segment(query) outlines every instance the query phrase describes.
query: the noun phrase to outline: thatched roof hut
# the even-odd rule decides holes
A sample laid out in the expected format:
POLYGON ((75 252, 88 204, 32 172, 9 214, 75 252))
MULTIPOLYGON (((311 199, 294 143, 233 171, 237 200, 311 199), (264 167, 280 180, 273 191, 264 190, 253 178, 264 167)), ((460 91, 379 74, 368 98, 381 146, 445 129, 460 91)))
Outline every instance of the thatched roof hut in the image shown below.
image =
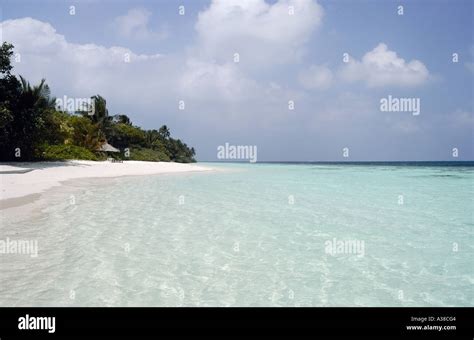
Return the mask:
POLYGON ((110 143, 104 142, 106 143, 102 144, 98 151, 107 152, 120 152, 120 150, 116 148, 109 144, 110 143))

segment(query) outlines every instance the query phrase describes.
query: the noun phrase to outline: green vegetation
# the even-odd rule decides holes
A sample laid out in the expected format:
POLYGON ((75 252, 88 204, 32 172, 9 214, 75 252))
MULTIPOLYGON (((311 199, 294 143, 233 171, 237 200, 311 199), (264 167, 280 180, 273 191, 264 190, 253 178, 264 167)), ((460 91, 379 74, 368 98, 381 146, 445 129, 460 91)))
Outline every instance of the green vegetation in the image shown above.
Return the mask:
POLYGON ((131 153, 130 158, 132 160, 136 160, 145 161, 143 160, 152 161, 170 161, 170 159, 168 155, 167 154, 160 151, 148 148, 143 148, 137 147, 133 153, 131 153))
POLYGON ((44 147, 44 151, 41 157, 46 160, 64 160, 71 159, 94 160, 98 160, 97 156, 89 150, 83 147, 78 146, 74 145, 69 145, 64 144, 60 145, 48 145, 44 147))
POLYGON ((104 143, 108 143, 121 150, 120 154, 113 154, 114 158, 149 161, 194 162, 195 151, 180 140, 172 138, 168 128, 165 124, 158 130, 145 130, 133 125, 129 117, 123 114, 110 116, 105 98, 98 95, 91 97, 91 107, 85 108, 72 114, 56 108, 56 101, 44 79, 37 85, 32 85, 22 77, 18 78, 11 74, 12 67, 10 59, 13 54, 13 45, 4 42, 0 49, 0 161, 62 160, 71 159, 102 160, 107 158, 106 153, 98 151, 104 143))

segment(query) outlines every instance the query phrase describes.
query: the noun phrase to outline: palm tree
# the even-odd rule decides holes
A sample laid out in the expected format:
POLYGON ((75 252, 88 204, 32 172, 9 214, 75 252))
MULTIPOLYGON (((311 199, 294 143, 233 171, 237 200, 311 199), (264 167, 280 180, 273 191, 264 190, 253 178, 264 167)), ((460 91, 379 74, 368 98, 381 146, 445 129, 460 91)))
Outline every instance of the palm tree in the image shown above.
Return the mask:
POLYGON ((168 140, 170 136, 170 132, 169 128, 165 125, 164 125, 158 129, 160 130, 158 131, 162 138, 168 140))
POLYGON ((109 117, 108 111, 105 98, 99 95, 96 95, 92 97, 91 96, 93 108, 93 114, 94 115, 90 116, 93 122, 97 124, 102 131, 106 130, 110 124, 109 124, 112 118, 113 117, 109 117))
POLYGON ((38 145, 42 143, 45 137, 47 128, 46 123, 48 112, 55 109, 55 98, 51 98, 49 86, 45 82, 45 78, 37 85, 33 86, 20 75, 20 85, 18 97, 13 110, 14 114, 14 118, 11 124, 9 133, 11 139, 14 143, 21 151, 22 159, 32 159, 34 156, 34 152, 38 145))
POLYGON ((87 117, 96 125, 99 130, 99 133, 102 137, 102 143, 106 142, 107 138, 106 137, 110 135, 111 131, 111 125, 113 117, 109 116, 105 98, 97 94, 91 97, 92 103, 92 107, 90 107, 85 110, 78 111, 76 112, 82 115, 82 116, 87 117))
POLYGON ((145 133, 145 137, 146 143, 148 147, 152 147, 153 144, 162 139, 158 131, 154 129, 152 130, 146 130, 145 133))
POLYGON ((132 125, 132 123, 130 119, 127 115, 123 114, 118 114, 113 117, 113 121, 117 123, 129 125, 132 125))
POLYGON ((51 92, 49 86, 45 83, 45 79, 42 79, 39 85, 33 86, 20 75, 21 90, 21 94, 20 103, 22 106, 37 109, 52 109, 55 107, 56 99, 50 97, 51 92))

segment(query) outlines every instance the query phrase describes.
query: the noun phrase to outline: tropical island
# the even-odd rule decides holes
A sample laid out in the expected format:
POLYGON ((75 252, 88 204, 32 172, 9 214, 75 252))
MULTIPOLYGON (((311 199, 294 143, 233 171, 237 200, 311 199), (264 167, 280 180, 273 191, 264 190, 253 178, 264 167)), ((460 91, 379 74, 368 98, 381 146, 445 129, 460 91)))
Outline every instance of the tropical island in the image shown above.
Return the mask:
POLYGON ((178 162, 183 163, 195 162, 195 150, 179 139, 172 138, 168 127, 164 125, 158 129, 146 130, 134 125, 128 116, 124 114, 109 115, 105 98, 99 95, 91 97, 91 107, 79 109, 72 112, 59 108, 56 99, 51 95, 51 91, 44 78, 38 85, 32 85, 21 76, 17 77, 11 73, 13 68, 11 61, 14 51, 14 46, 6 42, 2 43, 0 57, 0 161, 15 161, 19 162, 32 161, 83 160, 99 161, 108 159, 123 160, 178 162))

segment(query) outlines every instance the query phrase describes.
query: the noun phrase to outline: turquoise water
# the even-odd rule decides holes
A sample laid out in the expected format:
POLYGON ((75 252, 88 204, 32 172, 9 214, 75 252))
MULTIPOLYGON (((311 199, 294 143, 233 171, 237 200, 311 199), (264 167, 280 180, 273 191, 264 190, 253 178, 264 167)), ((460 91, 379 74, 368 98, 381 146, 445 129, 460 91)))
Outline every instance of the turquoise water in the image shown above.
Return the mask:
POLYGON ((91 181, 87 185, 75 183, 47 195, 48 201, 34 217, 17 221, 3 219, 1 229, 3 238, 38 239, 39 251, 37 259, 22 255, 2 255, 0 266, 0 305, 17 306, 374 306, 474 306, 474 167, 462 167, 284 164, 209 164, 219 172, 134 177, 91 181), (356 241, 361 248, 331 253, 327 252, 327 242, 356 241))

